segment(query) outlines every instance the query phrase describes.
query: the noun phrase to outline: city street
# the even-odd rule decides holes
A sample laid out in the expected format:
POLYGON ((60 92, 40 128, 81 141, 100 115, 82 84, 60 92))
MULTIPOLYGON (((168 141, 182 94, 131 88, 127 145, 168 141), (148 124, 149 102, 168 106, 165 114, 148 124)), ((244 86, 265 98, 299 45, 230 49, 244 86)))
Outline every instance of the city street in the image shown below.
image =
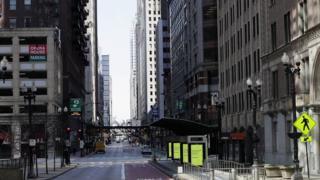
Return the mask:
POLYGON ((129 145, 125 143, 116 143, 107 146, 107 150, 105 154, 99 154, 89 155, 85 157, 81 158, 79 157, 71 159, 72 163, 77 163, 78 167, 56 178, 56 180, 69 180, 71 179, 84 180, 137 180, 151 179, 158 180, 167 180, 170 178, 152 166, 148 164, 149 157, 143 157, 140 152, 140 148, 129 145))

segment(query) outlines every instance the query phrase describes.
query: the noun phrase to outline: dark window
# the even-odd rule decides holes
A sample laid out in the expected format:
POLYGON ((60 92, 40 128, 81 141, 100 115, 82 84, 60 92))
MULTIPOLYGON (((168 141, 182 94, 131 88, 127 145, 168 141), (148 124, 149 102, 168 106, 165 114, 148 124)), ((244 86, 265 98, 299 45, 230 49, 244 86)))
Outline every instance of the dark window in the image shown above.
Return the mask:
POLYGON ((9 9, 12 10, 16 10, 16 4, 17 6, 16 0, 10 0, 9 5, 9 9))
POLYGON ((17 21, 16 18, 9 18, 9 28, 16 28, 17 21))
POLYGON ((33 0, 24 0, 24 4, 25 10, 30 10, 31 8, 31 1, 33 0))
POLYGON ((31 18, 29 17, 25 17, 24 20, 24 27, 31 27, 31 18))
POLYGON ((13 113, 13 106, 0 106, 0 114, 13 113))
POLYGON ((255 38, 256 31, 255 27, 256 29, 256 24, 255 15, 252 20, 252 24, 253 22, 252 26, 253 38, 255 38))
POLYGON ((276 26, 276 22, 275 22, 271 24, 271 36, 272 40, 271 38, 272 46, 272 50, 275 50, 277 47, 277 39, 276 32, 277 34, 276 26))
POLYGON ((277 99, 279 95, 278 92, 278 71, 276 70, 277 71, 273 71, 272 74, 272 94, 274 99, 277 99))
POLYGON ((256 17, 256 22, 257 28, 256 29, 257 33, 257 37, 259 34, 259 14, 257 12, 256 17))
POLYGON ((299 15, 300 23, 299 27, 300 25, 300 30, 302 34, 306 32, 305 31, 307 30, 308 23, 307 25, 308 22, 307 19, 307 0, 302 0, 304 1, 300 3, 300 10, 299 15))
POLYGON ((284 15, 284 25, 285 29, 284 27, 285 37, 285 42, 288 43, 291 41, 291 34, 290 27, 291 29, 290 20, 290 11, 284 15))

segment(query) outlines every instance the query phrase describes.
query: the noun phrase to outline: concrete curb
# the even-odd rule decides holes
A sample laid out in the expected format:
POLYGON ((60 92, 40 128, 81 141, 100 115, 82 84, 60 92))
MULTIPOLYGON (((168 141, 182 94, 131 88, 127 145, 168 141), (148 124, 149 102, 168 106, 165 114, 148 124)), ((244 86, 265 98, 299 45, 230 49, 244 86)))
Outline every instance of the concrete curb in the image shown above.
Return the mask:
POLYGON ((48 178, 47 180, 51 180, 56 178, 76 168, 77 168, 78 164, 76 164, 76 165, 68 169, 61 173, 48 178))
POLYGON ((175 177, 176 176, 176 172, 175 172, 160 164, 155 161, 149 160, 148 163, 157 169, 171 178, 175 177))

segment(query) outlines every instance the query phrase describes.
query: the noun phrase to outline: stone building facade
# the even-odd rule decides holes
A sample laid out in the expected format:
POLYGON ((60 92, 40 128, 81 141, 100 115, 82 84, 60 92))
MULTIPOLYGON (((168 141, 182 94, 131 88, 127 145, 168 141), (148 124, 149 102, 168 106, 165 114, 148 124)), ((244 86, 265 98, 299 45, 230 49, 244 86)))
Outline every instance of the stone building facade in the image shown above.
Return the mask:
MULTIPOLYGON (((265 34, 261 39, 262 45, 261 49, 263 82, 262 93, 262 104, 263 118, 265 133, 265 150, 265 157, 264 159, 266 163, 286 164, 292 164, 293 158, 293 144, 291 139, 289 139, 287 133, 292 131, 294 119, 292 119, 292 107, 290 85, 283 66, 281 59, 284 53, 287 53, 292 64, 300 61, 300 76, 296 75, 294 84, 296 91, 297 113, 297 118, 304 110, 315 120, 317 124, 310 134, 313 138, 313 142, 309 143, 309 161, 311 173, 320 173, 320 167, 319 123, 320 105, 320 68, 320 2, 317 0, 296 0, 294 1, 261 1, 263 18, 261 26, 262 34, 265 34)), ((306 167, 306 152, 304 144, 299 143, 299 158, 301 167, 306 167)))

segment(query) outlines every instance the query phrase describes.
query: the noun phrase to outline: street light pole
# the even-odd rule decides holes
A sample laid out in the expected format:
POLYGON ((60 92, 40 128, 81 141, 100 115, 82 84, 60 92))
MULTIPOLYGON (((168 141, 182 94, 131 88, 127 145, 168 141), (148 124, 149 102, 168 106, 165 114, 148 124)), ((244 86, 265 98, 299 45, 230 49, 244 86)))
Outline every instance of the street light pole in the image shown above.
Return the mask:
MULTIPOLYGON (((295 81, 295 77, 296 73, 299 77, 300 73, 300 67, 299 69, 300 64, 299 57, 296 53, 294 56, 295 65, 291 64, 289 58, 289 56, 285 53, 284 53, 281 59, 281 60, 285 67, 285 71, 289 78, 290 85, 292 104, 292 122, 293 122, 297 119, 296 114, 296 98, 295 81)), ((293 162, 295 163, 295 171, 292 177, 292 180, 300 180, 304 179, 299 169, 298 148, 298 139, 301 135, 301 133, 297 132, 297 128, 293 126, 293 132, 289 133, 288 134, 289 137, 293 139, 294 143, 294 158, 293 162)))
POLYGON ((32 126, 32 103, 31 105, 32 99, 35 103, 35 93, 37 89, 36 88, 33 83, 33 85, 31 88, 27 88, 25 84, 21 91, 24 93, 24 100, 25 102, 28 101, 28 110, 29 128, 29 165, 28 178, 34 178, 35 176, 33 169, 33 148, 35 145, 34 143, 35 139, 32 126))
POLYGON ((257 80, 255 85, 257 86, 253 87, 252 88, 252 83, 253 85, 251 78, 248 78, 246 82, 248 87, 247 91, 251 94, 252 94, 253 98, 253 104, 252 108, 253 122, 254 129, 253 136, 253 164, 256 165, 258 164, 257 148, 257 144, 259 140, 259 139, 257 135, 257 117, 256 113, 257 109, 257 99, 260 94, 261 84, 262 84, 260 79, 257 80))
POLYGON ((211 94, 211 103, 213 106, 214 104, 218 111, 218 127, 217 142, 217 146, 219 157, 219 159, 223 159, 222 145, 221 140, 222 132, 221 127, 222 129, 222 110, 224 110, 224 103, 225 103, 221 98, 219 94, 219 91, 216 91, 211 94))

